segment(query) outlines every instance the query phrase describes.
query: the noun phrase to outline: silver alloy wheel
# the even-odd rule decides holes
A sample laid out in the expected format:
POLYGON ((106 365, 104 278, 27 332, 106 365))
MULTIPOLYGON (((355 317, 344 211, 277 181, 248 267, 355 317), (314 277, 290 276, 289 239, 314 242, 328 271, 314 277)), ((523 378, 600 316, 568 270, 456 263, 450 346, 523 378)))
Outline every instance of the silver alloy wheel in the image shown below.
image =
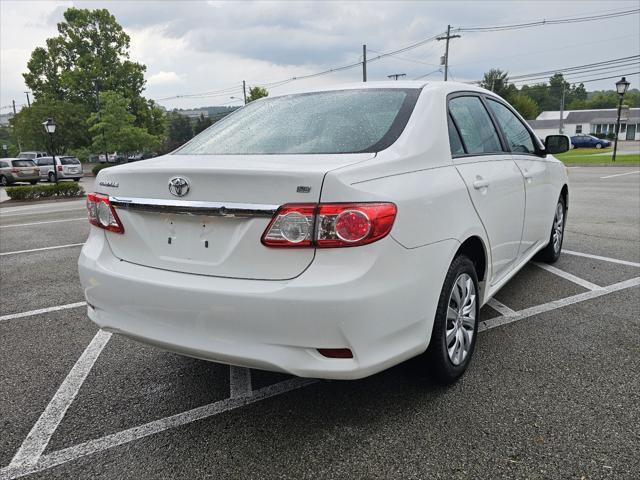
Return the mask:
POLYGON ((446 344, 449 358, 454 365, 460 365, 466 358, 470 351, 475 328, 476 312, 476 292, 475 285, 472 278, 467 273, 463 273, 455 281, 449 298, 446 322, 446 344))
POLYGON ((564 207, 562 202, 558 202, 554 219, 552 235, 553 246, 555 254, 559 253, 562 244, 562 240, 564 225, 564 207))

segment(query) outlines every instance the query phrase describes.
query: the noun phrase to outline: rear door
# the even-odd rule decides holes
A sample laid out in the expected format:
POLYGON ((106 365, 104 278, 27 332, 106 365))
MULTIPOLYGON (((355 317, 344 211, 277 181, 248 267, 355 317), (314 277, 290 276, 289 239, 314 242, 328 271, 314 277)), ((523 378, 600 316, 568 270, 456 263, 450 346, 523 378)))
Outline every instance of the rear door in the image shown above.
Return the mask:
POLYGON ((494 99, 487 98, 487 103, 505 140, 515 162, 523 175, 525 188, 525 218, 520 255, 526 255, 530 249, 548 240, 557 199, 558 192, 554 190, 549 162, 544 155, 540 155, 532 133, 507 105, 494 99))
POLYGON ((525 196, 522 176, 510 153, 506 152, 496 128, 480 96, 472 93, 460 93, 449 97, 450 134, 458 138, 462 151, 452 152, 456 168, 464 180, 473 203, 484 226, 490 243, 492 270, 491 283, 495 283, 509 271, 517 259, 521 241, 525 206, 525 196))

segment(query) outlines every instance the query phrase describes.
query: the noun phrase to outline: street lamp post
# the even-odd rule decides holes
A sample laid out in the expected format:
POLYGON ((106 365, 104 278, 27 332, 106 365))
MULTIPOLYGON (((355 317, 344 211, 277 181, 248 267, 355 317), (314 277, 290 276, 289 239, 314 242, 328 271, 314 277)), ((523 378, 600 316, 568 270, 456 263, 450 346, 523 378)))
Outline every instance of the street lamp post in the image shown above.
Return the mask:
POLYGON ((53 135, 56 129, 56 125, 52 118, 48 118, 42 125, 44 126, 45 130, 49 135, 51 152, 52 153, 53 165, 54 178, 56 185, 58 182, 58 178, 54 148, 53 135))
POLYGON ((623 102, 623 98, 630 84, 623 76, 616 84, 616 90, 620 98, 618 108, 617 115, 617 119, 615 131, 614 145, 614 149, 612 157, 612 162, 616 161, 617 148, 618 142, 618 138, 620 130, 620 123, 621 111, 623 102))

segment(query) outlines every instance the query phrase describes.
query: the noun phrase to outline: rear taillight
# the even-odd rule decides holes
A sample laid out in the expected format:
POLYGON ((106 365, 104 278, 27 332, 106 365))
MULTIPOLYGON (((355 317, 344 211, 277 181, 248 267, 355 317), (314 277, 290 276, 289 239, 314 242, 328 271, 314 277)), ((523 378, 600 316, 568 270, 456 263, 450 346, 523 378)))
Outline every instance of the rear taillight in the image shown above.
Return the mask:
POLYGON ((88 219, 91 224, 103 229, 116 233, 124 234, 124 228, 114 208, 110 203, 108 196, 96 193, 89 193, 87 196, 87 203, 88 219))
POLYGON ((19 173, 20 171, 20 170, 16 168, 12 168, 14 169, 11 169, 11 173, 19 173))
POLYGON ((57 168, 58 171, 61 172, 63 171, 63 167, 62 165, 58 165, 57 168))
POLYGON ((322 248, 355 246, 368 244, 376 241, 388 235, 393 225, 397 210, 394 203, 337 203, 335 204, 288 204, 280 207, 262 236, 262 243, 269 247, 317 247, 322 248))

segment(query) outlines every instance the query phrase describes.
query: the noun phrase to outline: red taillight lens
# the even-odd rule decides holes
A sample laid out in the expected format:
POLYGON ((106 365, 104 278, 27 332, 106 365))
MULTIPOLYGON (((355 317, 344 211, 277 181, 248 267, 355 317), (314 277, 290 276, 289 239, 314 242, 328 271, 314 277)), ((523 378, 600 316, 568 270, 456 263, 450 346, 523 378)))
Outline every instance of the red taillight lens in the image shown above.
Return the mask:
POLYGON ((115 210, 111 205, 108 196, 96 193, 89 193, 87 196, 87 203, 88 219, 91 224, 103 229, 116 233, 124 234, 124 228, 115 210))
POLYGON ((61 172, 63 171, 63 167, 62 165, 58 165, 57 168, 58 171, 61 172))
POLYGON ((396 206, 392 203, 345 203, 343 204, 288 204, 281 207, 263 234, 262 243, 267 246, 274 247, 308 247, 313 246, 322 248, 356 246, 372 243, 388 235, 393 225, 397 210, 396 206))

